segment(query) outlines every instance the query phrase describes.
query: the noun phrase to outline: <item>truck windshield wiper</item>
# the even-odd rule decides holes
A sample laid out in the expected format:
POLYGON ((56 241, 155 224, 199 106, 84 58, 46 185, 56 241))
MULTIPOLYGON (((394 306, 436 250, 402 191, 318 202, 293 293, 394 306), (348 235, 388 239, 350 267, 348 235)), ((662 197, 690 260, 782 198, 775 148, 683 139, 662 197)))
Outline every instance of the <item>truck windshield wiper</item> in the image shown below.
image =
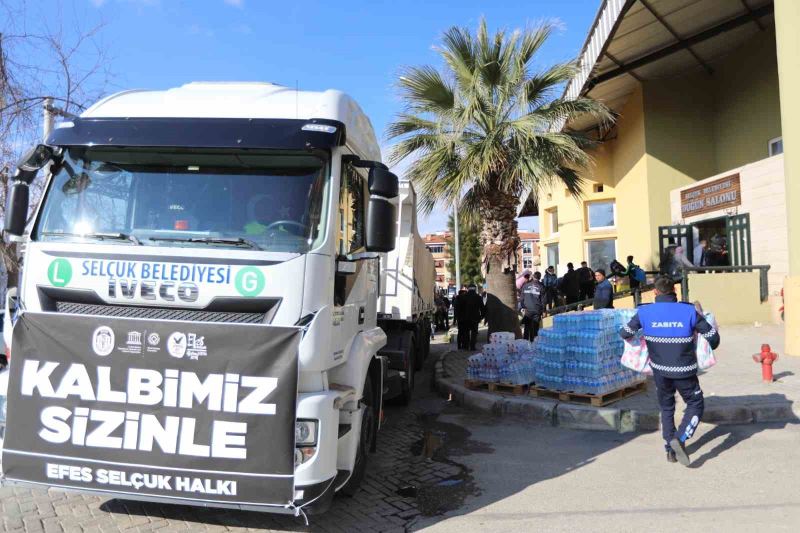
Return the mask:
POLYGON ((107 233, 103 232, 83 233, 59 232, 41 232, 40 235, 45 236, 56 236, 77 237, 104 240, 121 240, 128 241, 136 245, 142 245, 141 241, 133 235, 119 232, 111 232, 107 233))
POLYGON ((217 244, 246 247, 257 250, 262 250, 262 248, 253 242, 242 238, 226 238, 204 237, 189 237, 185 238, 171 237, 148 237, 149 240, 153 241, 176 242, 180 242, 206 244, 217 244))

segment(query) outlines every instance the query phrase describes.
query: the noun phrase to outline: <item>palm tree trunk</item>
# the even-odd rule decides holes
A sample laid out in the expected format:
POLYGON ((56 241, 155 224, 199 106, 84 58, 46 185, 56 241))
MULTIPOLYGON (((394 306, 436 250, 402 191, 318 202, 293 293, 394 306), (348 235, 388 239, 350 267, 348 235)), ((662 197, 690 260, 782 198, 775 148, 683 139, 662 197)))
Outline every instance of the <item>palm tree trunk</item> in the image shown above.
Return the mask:
POLYGON ((483 266, 487 284, 487 320, 490 333, 496 331, 511 331, 521 336, 517 306, 517 298, 515 280, 516 250, 519 245, 519 238, 517 232, 516 211, 519 199, 511 194, 494 189, 487 192, 481 198, 479 210, 483 225, 481 233, 481 242, 483 249, 483 266))

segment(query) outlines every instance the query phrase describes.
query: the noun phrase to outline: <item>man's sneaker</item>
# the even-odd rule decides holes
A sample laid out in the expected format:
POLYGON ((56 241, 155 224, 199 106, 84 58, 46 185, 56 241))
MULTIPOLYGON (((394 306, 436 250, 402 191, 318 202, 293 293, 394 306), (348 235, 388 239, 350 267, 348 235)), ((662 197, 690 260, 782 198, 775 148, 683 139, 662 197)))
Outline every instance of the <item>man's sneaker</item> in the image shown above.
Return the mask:
POLYGON ((670 445, 675 454, 676 458, 678 462, 685 466, 689 466, 691 462, 690 458, 686 450, 683 442, 676 438, 674 438, 670 441, 670 445))
POLYGON ((677 460, 675 451, 671 449, 670 449, 666 451, 666 454, 667 462, 672 463, 677 463, 677 460))

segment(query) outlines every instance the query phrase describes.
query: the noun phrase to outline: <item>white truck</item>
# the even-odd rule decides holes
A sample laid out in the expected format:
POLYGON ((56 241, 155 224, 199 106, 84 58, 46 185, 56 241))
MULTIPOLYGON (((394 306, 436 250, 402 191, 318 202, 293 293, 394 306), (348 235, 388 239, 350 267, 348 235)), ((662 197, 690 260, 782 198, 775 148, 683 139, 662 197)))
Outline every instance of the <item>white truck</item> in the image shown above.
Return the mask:
POLYGON ((16 237, 24 251, 19 285, 7 295, 4 329, 9 365, 1 375, 3 424, 2 482, 111 494, 126 498, 306 515, 326 511, 335 492, 353 493, 363 477, 368 454, 374 451, 385 398, 410 400, 415 375, 429 352, 434 290, 433 260, 417 235, 415 196, 411 184, 400 182, 383 164, 371 123, 352 98, 339 91, 305 92, 267 83, 201 83, 163 91, 126 91, 104 99, 73 120, 58 123, 50 136, 23 159, 9 188, 5 232, 16 237), (44 197, 30 218, 28 185, 42 169, 47 182, 44 197))

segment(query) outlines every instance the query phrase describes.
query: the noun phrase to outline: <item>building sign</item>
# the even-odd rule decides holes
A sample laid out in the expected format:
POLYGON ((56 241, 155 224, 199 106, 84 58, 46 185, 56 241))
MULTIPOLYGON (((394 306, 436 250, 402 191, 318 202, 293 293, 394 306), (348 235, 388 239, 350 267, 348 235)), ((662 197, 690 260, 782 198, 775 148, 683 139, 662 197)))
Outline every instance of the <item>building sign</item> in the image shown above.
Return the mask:
POLYGON ((738 173, 681 191, 681 209, 682 219, 705 213, 741 205, 741 197, 740 176, 738 173))
POLYGON ((190 501, 242 505, 287 506, 294 498, 294 431, 297 385, 297 351, 300 340, 300 328, 195 322, 140 320, 31 312, 21 315, 14 330, 7 429, 2 456, 2 469, 6 480, 48 486, 160 498, 177 503, 190 501))

